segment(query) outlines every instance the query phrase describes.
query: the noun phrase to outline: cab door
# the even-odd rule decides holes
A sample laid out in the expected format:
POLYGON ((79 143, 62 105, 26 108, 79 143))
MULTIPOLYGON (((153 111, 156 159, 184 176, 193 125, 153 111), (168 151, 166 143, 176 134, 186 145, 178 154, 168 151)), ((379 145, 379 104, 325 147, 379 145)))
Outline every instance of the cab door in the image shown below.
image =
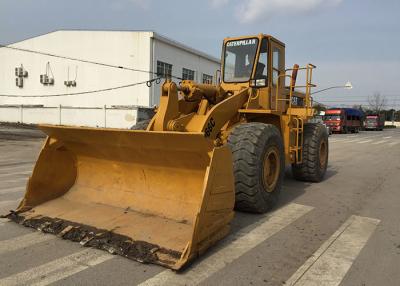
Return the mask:
POLYGON ((269 79, 269 85, 271 88, 271 97, 270 95, 271 103, 271 109, 274 110, 279 109, 277 110, 286 110, 288 103, 287 101, 278 101, 278 109, 276 105, 276 98, 277 90, 278 88, 278 96, 282 96, 285 86, 285 76, 282 75, 285 73, 285 49, 282 44, 277 42, 272 38, 270 41, 270 60, 271 66, 270 64, 269 79))

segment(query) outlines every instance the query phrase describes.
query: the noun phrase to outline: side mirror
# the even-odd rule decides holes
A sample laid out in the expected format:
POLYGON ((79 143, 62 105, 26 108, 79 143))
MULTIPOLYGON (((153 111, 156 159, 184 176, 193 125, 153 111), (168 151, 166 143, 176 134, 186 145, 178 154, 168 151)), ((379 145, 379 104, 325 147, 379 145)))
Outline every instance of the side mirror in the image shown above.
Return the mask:
POLYGON ((264 79, 254 79, 250 80, 250 87, 261 88, 261 87, 265 87, 267 86, 267 82, 266 79, 262 78, 264 79))

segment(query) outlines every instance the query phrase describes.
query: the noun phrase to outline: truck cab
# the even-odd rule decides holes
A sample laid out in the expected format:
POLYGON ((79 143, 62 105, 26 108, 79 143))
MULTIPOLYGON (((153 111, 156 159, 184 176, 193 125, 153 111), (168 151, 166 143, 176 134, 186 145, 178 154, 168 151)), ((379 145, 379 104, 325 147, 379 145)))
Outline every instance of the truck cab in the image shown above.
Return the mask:
POLYGON ((365 119, 364 128, 367 130, 378 130, 382 131, 384 127, 384 116, 380 114, 376 114, 372 115, 367 115, 365 119))

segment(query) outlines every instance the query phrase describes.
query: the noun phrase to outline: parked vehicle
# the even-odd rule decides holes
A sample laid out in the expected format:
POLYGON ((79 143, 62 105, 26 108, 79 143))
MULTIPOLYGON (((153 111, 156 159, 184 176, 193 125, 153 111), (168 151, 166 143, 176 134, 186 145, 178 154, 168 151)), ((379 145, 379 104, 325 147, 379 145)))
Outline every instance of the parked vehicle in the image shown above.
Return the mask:
POLYGON ((354 133, 358 133, 362 126, 361 121, 363 114, 360 110, 351 108, 333 108, 325 111, 325 114, 323 119, 325 124, 329 127, 332 132, 343 133, 347 133, 351 132, 354 133))
POLYGON ((311 123, 318 123, 324 125, 327 130, 329 136, 330 135, 332 134, 332 129, 325 123, 323 119, 323 115, 316 115, 308 121, 311 123))
POLYGON ((365 130, 378 130, 382 131, 384 127, 385 123, 385 118, 383 114, 377 114, 373 115, 367 115, 365 119, 365 122, 364 126, 365 130))

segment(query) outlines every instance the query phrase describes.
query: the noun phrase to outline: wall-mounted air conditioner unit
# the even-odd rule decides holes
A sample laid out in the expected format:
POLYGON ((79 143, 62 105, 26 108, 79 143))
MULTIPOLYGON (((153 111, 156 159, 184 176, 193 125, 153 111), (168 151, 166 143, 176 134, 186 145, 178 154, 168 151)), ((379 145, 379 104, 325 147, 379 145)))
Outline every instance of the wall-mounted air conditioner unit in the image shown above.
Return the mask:
POLYGON ((76 87, 77 83, 76 83, 78 68, 78 66, 76 66, 75 69, 75 79, 73 80, 68 79, 70 78, 70 70, 68 66, 67 73, 67 79, 68 80, 64 81, 64 85, 67 87, 76 87))
POLYGON ((17 77, 16 80, 16 86, 18 86, 20 88, 24 87, 23 86, 23 78, 21 77, 17 77))
POLYGON ((15 76, 20 77, 24 76, 23 75, 23 71, 21 67, 16 67, 15 70, 15 76))
POLYGON ((28 71, 25 70, 22 64, 21 65, 20 67, 16 67, 15 70, 15 76, 20 77, 28 77, 28 71))
POLYGON ((40 77, 40 83, 45 84, 47 84, 48 78, 49 77, 45 74, 41 74, 40 77))
POLYGON ((40 83, 42 83, 44 85, 54 85, 55 82, 54 77, 52 70, 50 66, 50 65, 49 61, 46 65, 46 73, 40 75, 40 83))
POLYGON ((75 80, 66 80, 68 81, 64 81, 65 86, 70 87, 76 87, 76 85, 77 85, 75 80))

